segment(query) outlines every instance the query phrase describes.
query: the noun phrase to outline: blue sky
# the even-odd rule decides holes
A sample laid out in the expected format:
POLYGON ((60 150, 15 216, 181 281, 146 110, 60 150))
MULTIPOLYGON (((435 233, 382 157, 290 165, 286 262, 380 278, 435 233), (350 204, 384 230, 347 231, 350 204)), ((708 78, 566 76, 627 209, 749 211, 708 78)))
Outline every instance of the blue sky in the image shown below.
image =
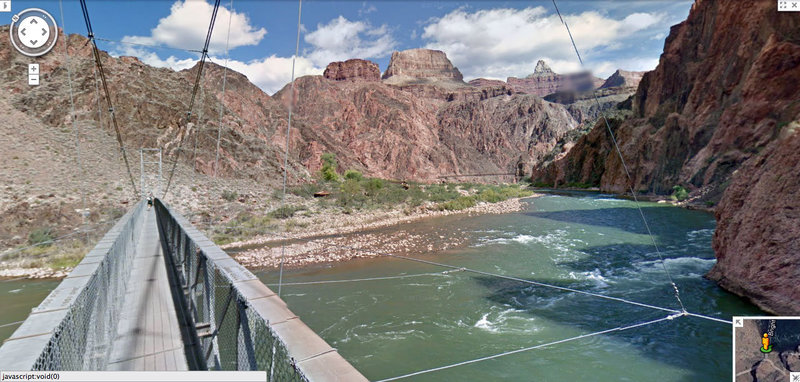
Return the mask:
MULTIPOLYGON (((545 59, 556 72, 565 73, 580 69, 564 28, 556 15, 551 1, 318 1, 303 1, 300 52, 296 65, 296 75, 320 74, 329 62, 351 58, 364 58, 378 63, 382 71, 386 69, 392 51, 423 47, 443 50, 468 80, 479 77, 505 79, 510 76, 522 77, 532 72, 537 60, 545 59)), ((686 19, 692 1, 560 1, 558 6, 569 24, 587 67, 600 77, 608 77, 615 69, 648 70, 655 67, 670 26, 686 19)), ((87 0, 95 36, 106 39, 161 46, 154 48, 122 43, 100 42, 99 46, 115 55, 134 55, 149 64, 178 70, 193 66, 199 55, 171 48, 201 49, 210 18, 212 2, 202 0, 136 1, 116 0, 87 0)), ((229 66, 245 75, 271 95, 291 80, 291 59, 295 50, 298 1, 234 0, 232 9, 229 0, 223 0, 212 39, 211 61, 222 64, 226 61, 225 46, 229 46, 229 66), (226 38, 230 24, 230 40, 226 38)), ((14 13, 31 6, 49 11, 69 33, 86 34, 79 1, 63 0, 64 20, 60 16, 58 0, 11 0, 14 13)), ((2 13, 0 23, 10 23, 11 13, 2 13)))

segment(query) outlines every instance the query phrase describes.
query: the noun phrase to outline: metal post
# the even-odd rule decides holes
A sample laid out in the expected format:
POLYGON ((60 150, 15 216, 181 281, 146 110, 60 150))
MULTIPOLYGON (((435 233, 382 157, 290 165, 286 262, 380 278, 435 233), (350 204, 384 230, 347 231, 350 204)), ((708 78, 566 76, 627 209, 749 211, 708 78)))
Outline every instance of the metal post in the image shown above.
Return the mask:
POLYGON ((140 149, 140 185, 141 197, 143 200, 146 196, 145 195, 144 170, 144 149, 140 149))
POLYGON ((158 193, 161 194, 161 180, 165 178, 162 174, 161 169, 161 149, 158 149, 158 193))

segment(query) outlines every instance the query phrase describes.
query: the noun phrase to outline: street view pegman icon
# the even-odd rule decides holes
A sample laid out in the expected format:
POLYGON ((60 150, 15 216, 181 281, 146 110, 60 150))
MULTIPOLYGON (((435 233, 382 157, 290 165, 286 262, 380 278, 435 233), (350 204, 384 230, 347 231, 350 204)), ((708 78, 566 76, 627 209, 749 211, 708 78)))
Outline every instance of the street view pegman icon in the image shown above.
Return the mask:
POLYGON ((762 340, 762 346, 759 350, 763 353, 768 353, 772 351, 772 346, 770 343, 770 338, 768 334, 769 333, 764 333, 761 342, 762 340))
POLYGON ((55 45, 57 40, 58 30, 57 24, 51 15, 45 11, 37 8, 29 8, 12 17, 12 22, 10 30, 10 36, 12 44, 19 52, 27 56, 34 57, 42 56, 50 51, 55 45))

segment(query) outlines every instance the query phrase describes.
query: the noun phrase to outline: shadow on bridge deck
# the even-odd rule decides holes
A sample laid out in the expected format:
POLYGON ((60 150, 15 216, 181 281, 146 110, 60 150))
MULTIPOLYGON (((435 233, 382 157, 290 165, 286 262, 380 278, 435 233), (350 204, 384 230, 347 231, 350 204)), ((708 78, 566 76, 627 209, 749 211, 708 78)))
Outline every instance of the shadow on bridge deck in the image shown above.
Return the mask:
POLYGON ((135 254, 116 337, 112 343, 112 352, 107 366, 107 370, 171 371, 188 369, 180 328, 171 292, 155 216, 155 209, 145 212, 141 234, 136 242, 135 254))

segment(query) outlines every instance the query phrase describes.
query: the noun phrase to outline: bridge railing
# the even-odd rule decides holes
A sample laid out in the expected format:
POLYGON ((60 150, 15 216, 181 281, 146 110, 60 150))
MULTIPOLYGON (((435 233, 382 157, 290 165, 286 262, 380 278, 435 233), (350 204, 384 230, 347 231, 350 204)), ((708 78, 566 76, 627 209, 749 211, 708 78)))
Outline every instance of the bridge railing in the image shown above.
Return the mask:
POLYGON ((367 381, 364 377, 322 339, 289 310, 284 302, 254 275, 229 256, 179 214, 158 200, 154 200, 162 245, 174 271, 173 275, 183 290, 183 310, 188 313, 189 331, 201 368, 229 370, 266 370, 270 380, 289 381, 367 381))
POLYGON ((140 202, 120 219, 61 283, 45 299, 4 343, 0 350, 0 370, 100 370, 105 368, 114 338, 122 309, 120 305, 124 298, 134 255, 135 241, 141 231, 145 202, 140 202))

